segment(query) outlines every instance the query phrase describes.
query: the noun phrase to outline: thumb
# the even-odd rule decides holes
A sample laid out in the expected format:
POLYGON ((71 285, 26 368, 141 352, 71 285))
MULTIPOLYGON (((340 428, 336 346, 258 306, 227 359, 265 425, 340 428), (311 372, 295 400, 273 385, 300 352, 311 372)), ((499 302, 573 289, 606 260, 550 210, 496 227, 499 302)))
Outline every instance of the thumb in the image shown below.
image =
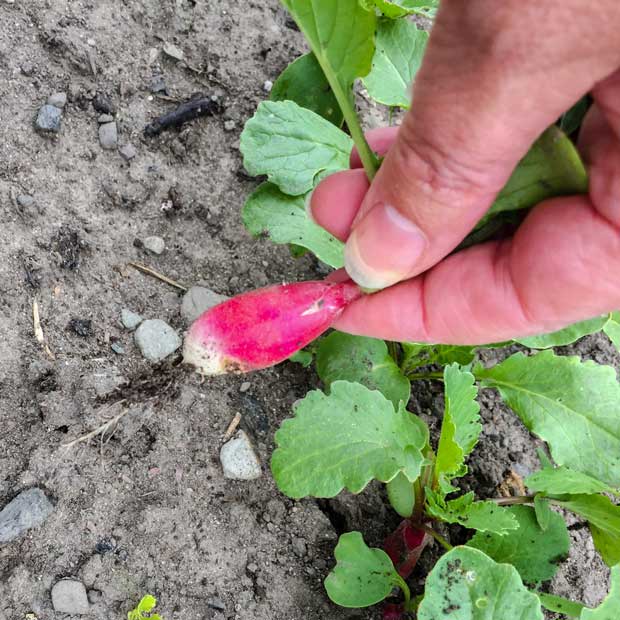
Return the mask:
MULTIPOLYGON (((433 29, 424 63, 417 77, 411 107, 357 215, 345 249, 345 266, 350 276, 361 286, 377 290, 421 273, 450 253, 477 223, 506 182, 514 168, 543 130, 617 66, 619 45, 608 33, 608 22, 599 14, 588 19, 589 44, 576 51, 573 9, 578 0, 550 0, 546 3, 512 0, 497 4, 494 0, 444 0, 433 29)), ((618 23, 620 13, 615 6, 612 10, 618 23)))

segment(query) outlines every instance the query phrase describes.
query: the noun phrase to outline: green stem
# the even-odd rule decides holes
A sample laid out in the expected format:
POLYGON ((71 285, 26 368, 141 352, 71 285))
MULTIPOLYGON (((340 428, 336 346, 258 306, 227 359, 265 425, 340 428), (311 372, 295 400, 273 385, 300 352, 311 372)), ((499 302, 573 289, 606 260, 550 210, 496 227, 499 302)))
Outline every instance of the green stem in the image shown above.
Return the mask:
POLYGON ((404 595, 405 599, 405 608, 410 604, 411 596, 410 589, 405 581, 400 575, 396 574, 397 579, 396 580, 396 584, 402 591, 404 595))
POLYGON ((543 607, 550 611, 563 614, 564 615, 573 618, 580 618, 582 610, 587 607, 581 603, 577 602, 558 596, 539 592, 535 592, 539 598, 543 607))
POLYGON ((418 608, 424 597, 424 595, 419 595, 415 597, 409 602, 409 603, 405 605, 405 611, 411 613, 416 613, 418 608))
POLYGON ((406 376, 411 380, 439 380, 443 381, 444 376, 443 372, 429 372, 425 373, 411 373, 406 376))
POLYGON ((423 524, 421 527, 424 531, 432 537, 443 547, 448 551, 452 550, 454 547, 441 535, 432 528, 428 526, 423 524))
POLYGON ((425 490, 422 484, 421 478, 418 478, 414 483, 414 510, 410 520, 416 523, 421 522, 424 512, 425 500, 425 490))
POLYGON ((535 495, 528 495, 526 496, 518 496, 510 497, 494 498, 490 500, 500 506, 504 506, 524 504, 533 504, 535 495))

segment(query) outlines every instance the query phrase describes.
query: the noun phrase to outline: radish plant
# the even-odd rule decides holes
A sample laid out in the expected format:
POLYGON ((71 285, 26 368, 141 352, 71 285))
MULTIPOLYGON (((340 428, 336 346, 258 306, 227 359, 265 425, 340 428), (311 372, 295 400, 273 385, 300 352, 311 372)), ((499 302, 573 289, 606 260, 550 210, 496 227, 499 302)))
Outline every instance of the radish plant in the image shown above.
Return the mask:
MULTIPOLYGON (((342 534, 335 550, 336 564, 324 583, 330 599, 344 607, 365 607, 385 601, 384 616, 395 620, 414 612, 420 620, 535 620, 543 618, 543 608, 580 620, 611 620, 620 617, 620 508, 616 503, 620 481, 620 386, 613 368, 554 354, 553 349, 602 330, 620 348, 620 312, 595 318, 557 332, 517 341, 536 353, 516 353, 489 368, 478 360, 479 347, 386 342, 334 332, 301 349, 326 331, 346 305, 363 294, 354 286, 310 282, 269 288, 239 296, 207 312, 192 326, 185 345, 185 358, 203 373, 244 372, 273 365, 296 353, 295 360, 315 364, 325 391, 312 391, 296 405, 293 418, 284 422, 277 434, 271 469, 279 489, 290 498, 332 498, 344 490, 359 494, 373 479, 385 484, 388 500, 403 522, 386 537, 383 550, 368 547, 359 531, 342 534), (546 442, 551 459, 541 452, 541 469, 523 481, 528 491, 517 496, 481 499, 460 490, 459 479, 467 473, 467 459, 478 442, 482 427, 477 396, 485 389, 495 389, 531 433, 546 442), (545 593, 546 585, 570 550, 567 526, 557 509, 573 512, 588 524, 595 547, 611 570, 611 592, 597 609, 545 593), (433 442, 424 420, 407 409, 413 380, 441 380, 445 393, 445 408, 439 440, 433 442), (426 578, 425 592, 411 594, 407 581, 423 552, 434 540, 446 550, 426 578), (458 524, 471 534, 465 544, 453 547, 444 524, 458 524)), ((241 148, 248 173, 267 178, 249 198, 243 210, 243 221, 252 234, 267 234, 275 243, 288 244, 294 256, 308 251, 335 269, 343 266, 343 244, 309 219, 304 206, 308 195, 325 176, 347 168, 354 145, 370 180, 381 163, 365 140, 355 104, 353 85, 360 80, 370 98, 390 107, 406 108, 409 104, 408 88, 421 64, 428 35, 406 17, 416 12, 432 18, 438 0, 281 0, 308 41, 311 51, 293 62, 276 81, 269 101, 261 103, 242 133, 241 148)), ((585 169, 569 135, 577 130, 589 103, 586 98, 541 135, 464 245, 484 241, 507 222, 518 222, 530 207, 549 197, 586 192, 588 180, 585 169)))

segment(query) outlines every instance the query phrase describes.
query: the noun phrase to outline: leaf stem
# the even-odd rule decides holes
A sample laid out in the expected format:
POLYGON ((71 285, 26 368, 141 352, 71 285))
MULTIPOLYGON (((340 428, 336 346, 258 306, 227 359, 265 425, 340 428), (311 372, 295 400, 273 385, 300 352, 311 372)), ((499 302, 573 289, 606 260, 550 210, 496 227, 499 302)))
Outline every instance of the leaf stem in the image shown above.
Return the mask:
POLYGON ((493 498, 490 500, 500 506, 504 506, 524 504, 530 504, 534 502, 535 495, 527 495, 525 496, 504 497, 498 498, 493 498))
POLYGON ((454 548, 442 535, 437 532, 432 528, 424 524, 423 523, 420 527, 428 534, 432 537, 443 547, 448 551, 452 550, 454 548))
POLYGON ((411 596, 410 590, 406 582, 397 572, 394 576, 398 579, 395 579, 396 584, 402 591, 404 595, 405 599, 405 608, 410 604, 411 596))
POLYGON ((411 380, 439 380, 443 381, 444 376, 442 372, 436 371, 438 372, 416 373, 412 373, 406 375, 411 380))

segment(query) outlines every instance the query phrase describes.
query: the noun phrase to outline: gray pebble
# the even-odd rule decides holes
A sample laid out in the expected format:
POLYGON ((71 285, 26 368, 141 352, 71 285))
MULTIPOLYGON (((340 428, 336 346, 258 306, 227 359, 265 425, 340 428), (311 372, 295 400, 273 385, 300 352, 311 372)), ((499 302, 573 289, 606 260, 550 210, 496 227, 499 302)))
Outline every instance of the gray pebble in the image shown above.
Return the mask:
POLYGON ((261 463, 249 438, 244 431, 239 431, 234 438, 222 446, 220 453, 220 458, 225 478, 237 480, 251 480, 259 478, 262 474, 261 463))
POLYGON ((104 572, 103 560, 101 554, 96 554, 91 556, 82 567, 81 572, 82 581, 88 586, 91 587, 95 585, 100 577, 104 572))
POLYGON ((270 80, 266 80, 263 85, 264 92, 270 93, 273 87, 273 82, 270 80))
POLYGON ((27 209, 33 206, 35 201, 33 197, 29 195, 18 195, 16 199, 19 206, 24 209, 27 209))
POLYGON ((152 253, 157 255, 161 255, 165 250, 165 241, 161 237, 155 236, 149 236, 143 240, 143 245, 146 250, 152 253))
POLYGON ((57 133, 60 131, 61 125, 62 110, 54 106, 46 104, 40 108, 36 121, 36 129, 41 132, 52 133, 57 133))
POLYGON ((42 524, 55 509, 41 489, 31 488, 21 493, 10 502, 0 513, 0 544, 9 542, 19 537, 28 530, 42 524))
POLYGON ((52 604, 56 612, 70 614, 80 615, 89 613, 89 604, 86 589, 83 583, 79 581, 71 579, 63 579, 54 585, 51 592, 52 600, 52 604))
POLYGON ((119 148, 119 152, 122 157, 127 161, 134 159, 137 155, 137 151, 135 147, 131 143, 127 143, 119 148))
POLYGON ((305 556, 307 551, 306 543, 302 538, 294 537, 292 541, 292 548, 295 555, 301 558, 305 556))
POLYGON ((135 313, 128 309, 122 309, 121 314, 121 322, 124 327, 129 330, 132 330, 138 327, 143 321, 143 317, 136 313, 135 313))
POLYGON ((180 61, 184 59, 184 52, 177 46, 171 43, 165 43, 163 47, 163 51, 165 55, 175 60, 180 61))
POLYGON ((165 82, 164 76, 160 74, 152 76, 150 80, 149 87, 150 91, 155 94, 160 93, 166 93, 167 89, 165 82))
POLYGON ((228 120, 224 122, 224 129, 227 131, 234 131, 236 127, 236 124, 234 120, 228 120))
POLYGON ((101 124, 111 123, 114 122, 114 116, 110 114, 101 114, 98 118, 98 123, 101 124))
POLYGON ((118 131, 116 121, 99 125, 99 138, 100 144, 103 149, 110 150, 116 149, 118 141, 118 131))
POLYGON ((203 312, 228 299, 228 297, 219 294, 207 288, 199 286, 192 286, 185 294, 182 301, 181 310, 182 317, 188 322, 194 322, 203 312))
POLYGON ((125 350, 123 346, 116 342, 115 342, 111 344, 111 350, 115 353, 119 355, 123 355, 125 354, 125 350))
POLYGON ((207 606, 220 611, 224 611, 226 607, 225 603, 220 599, 218 598, 213 598, 208 600, 207 601, 207 606))
POLYGON ((51 95, 47 100, 47 104, 62 109, 64 108, 67 102, 67 93, 63 92, 58 92, 51 95))
POLYGON ((182 343, 181 339, 172 327, 162 320, 158 319, 151 319, 143 322, 138 328, 135 333, 135 340, 137 345, 140 349, 143 356, 150 361, 161 361, 173 353, 180 347, 182 343))
POLYGON ((247 392, 250 388, 252 383, 248 382, 243 382, 240 387, 240 392, 245 393, 243 392, 247 392))

